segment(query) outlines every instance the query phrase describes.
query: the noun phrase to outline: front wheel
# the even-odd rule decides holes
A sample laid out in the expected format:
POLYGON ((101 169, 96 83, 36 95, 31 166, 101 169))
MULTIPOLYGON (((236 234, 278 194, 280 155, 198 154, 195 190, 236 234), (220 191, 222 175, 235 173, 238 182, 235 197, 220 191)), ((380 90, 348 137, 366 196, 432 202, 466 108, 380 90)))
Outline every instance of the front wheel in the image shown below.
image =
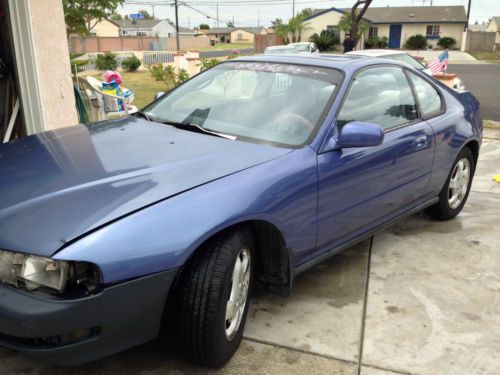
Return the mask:
POLYGON ((457 157, 450 173, 448 179, 439 196, 439 202, 427 209, 426 212, 433 218, 440 220, 450 220, 459 214, 465 204, 469 194, 475 168, 475 163, 473 155, 469 148, 464 148, 457 157))
POLYGON ((254 255, 252 236, 247 230, 235 230, 212 240, 198 252, 185 269, 180 279, 179 312, 179 336, 183 344, 184 350, 188 358, 192 361, 202 365, 218 367, 224 365, 232 356, 237 349, 241 342, 248 309, 250 292, 253 276, 254 255))

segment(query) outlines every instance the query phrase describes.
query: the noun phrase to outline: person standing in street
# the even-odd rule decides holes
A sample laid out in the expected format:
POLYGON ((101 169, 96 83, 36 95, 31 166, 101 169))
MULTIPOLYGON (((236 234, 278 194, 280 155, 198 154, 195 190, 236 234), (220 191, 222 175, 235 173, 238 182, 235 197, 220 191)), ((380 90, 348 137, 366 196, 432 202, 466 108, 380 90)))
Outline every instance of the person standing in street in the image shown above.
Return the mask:
POLYGON ((350 33, 346 33, 345 40, 344 38, 343 45, 344 49, 343 53, 351 52, 351 51, 355 50, 355 42, 350 33))

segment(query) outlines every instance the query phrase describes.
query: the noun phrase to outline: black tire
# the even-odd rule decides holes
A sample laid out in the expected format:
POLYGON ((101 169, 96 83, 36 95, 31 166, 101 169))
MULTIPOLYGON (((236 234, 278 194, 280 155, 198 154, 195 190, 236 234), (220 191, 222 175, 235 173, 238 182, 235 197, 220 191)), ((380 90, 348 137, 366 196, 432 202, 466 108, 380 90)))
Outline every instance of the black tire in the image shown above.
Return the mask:
POLYGON ((448 176, 445 184, 439 195, 439 202, 425 210, 428 215, 437 220, 449 220, 455 218, 461 211, 467 200, 470 191, 475 169, 475 161, 471 150, 466 146, 459 154, 453 164, 453 166, 448 176), (452 176, 453 176, 457 165, 462 159, 468 159, 470 170, 469 179, 466 192, 460 203, 457 207, 451 207, 449 201, 449 188, 452 176))
POLYGON ((178 336, 182 344, 185 355, 191 361, 206 366, 219 367, 225 364, 234 354, 241 342, 249 305, 255 260, 253 238, 249 231, 242 229, 228 232, 211 240, 195 254, 194 258, 190 260, 179 281, 178 296, 178 336), (233 271, 241 249, 247 249, 249 254, 250 262, 249 270, 250 274, 248 290, 241 321, 230 339, 226 334, 226 307, 231 291, 233 271))

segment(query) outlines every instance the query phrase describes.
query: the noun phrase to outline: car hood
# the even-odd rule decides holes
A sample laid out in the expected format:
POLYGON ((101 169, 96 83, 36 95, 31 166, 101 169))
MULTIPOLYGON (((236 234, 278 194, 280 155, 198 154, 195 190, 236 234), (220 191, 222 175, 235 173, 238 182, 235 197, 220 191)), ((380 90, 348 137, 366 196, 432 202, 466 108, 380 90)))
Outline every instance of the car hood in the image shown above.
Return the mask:
POLYGON ((221 138, 177 129, 170 126, 131 117, 121 120, 69 127, 24 138, 0 146, 0 248, 46 256, 51 255, 64 244, 105 224, 172 196, 217 179, 275 158, 291 151, 286 149, 221 138))

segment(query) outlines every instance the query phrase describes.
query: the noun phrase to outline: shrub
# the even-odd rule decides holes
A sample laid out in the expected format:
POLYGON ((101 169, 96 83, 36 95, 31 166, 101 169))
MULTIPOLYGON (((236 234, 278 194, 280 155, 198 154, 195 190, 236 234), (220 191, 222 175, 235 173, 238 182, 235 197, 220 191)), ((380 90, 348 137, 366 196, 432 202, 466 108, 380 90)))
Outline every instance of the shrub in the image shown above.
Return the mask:
POLYGON ((453 47, 456 43, 456 41, 453 37, 449 37, 445 36, 445 37, 440 38, 436 45, 438 45, 443 48, 449 48, 453 47))
POLYGON ((198 66, 200 67, 200 71, 202 71, 210 68, 220 63, 220 61, 216 58, 202 58, 200 63, 198 66))
POLYGON ((366 47, 367 48, 379 48, 383 49, 388 47, 388 38, 384 36, 385 37, 380 38, 376 36, 375 36, 368 38, 365 43, 366 47))
POLYGON ((126 71, 137 71, 137 70, 141 65, 142 64, 140 60, 134 55, 133 56, 126 58, 122 60, 122 68, 126 71))
POLYGON ((189 73, 184 69, 182 68, 178 70, 177 77, 177 85, 182 83, 189 79, 190 78, 189 73))
POLYGON ((115 54, 108 52, 102 55, 98 55, 96 59, 96 68, 100 71, 113 70, 113 71, 117 69, 119 65, 115 54))
POLYGON ((165 83, 167 89, 177 86, 188 79, 189 79, 189 74, 185 69, 181 69, 176 73, 174 66, 170 65, 164 66, 161 64, 155 64, 148 67, 152 75, 156 81, 161 81, 165 83))
POLYGON ((320 34, 314 33, 308 40, 315 43, 318 48, 320 52, 334 49, 335 45, 340 43, 338 36, 334 33, 330 31, 326 30, 322 30, 320 34))
POLYGON ((427 40, 423 35, 419 34, 412 36, 408 38, 404 46, 406 48, 411 50, 424 49, 427 47, 427 40))

